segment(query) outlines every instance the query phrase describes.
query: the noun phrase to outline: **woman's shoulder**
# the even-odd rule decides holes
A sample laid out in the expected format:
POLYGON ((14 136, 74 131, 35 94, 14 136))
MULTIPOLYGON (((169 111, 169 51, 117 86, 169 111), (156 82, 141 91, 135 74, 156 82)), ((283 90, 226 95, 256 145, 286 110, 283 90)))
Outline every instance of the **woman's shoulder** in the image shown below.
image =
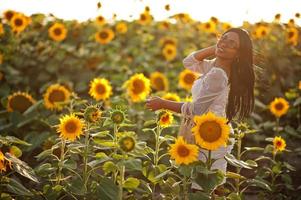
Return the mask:
POLYGON ((216 78, 220 80, 220 79, 224 79, 224 80, 228 81, 228 76, 224 69, 220 68, 221 67, 212 66, 212 68, 210 69, 206 75, 211 77, 212 78, 216 78))

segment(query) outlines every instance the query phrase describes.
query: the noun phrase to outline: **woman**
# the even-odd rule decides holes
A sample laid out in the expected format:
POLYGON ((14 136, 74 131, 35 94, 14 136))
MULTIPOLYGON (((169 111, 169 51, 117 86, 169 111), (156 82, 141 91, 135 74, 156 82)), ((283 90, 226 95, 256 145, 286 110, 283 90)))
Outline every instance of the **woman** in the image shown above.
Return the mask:
MULTIPOLYGON (((190 129, 194 126, 193 115, 201 115, 209 111, 213 112, 217 115, 227 118, 231 133, 233 134, 233 129, 230 122, 239 112, 239 120, 241 120, 249 115, 254 110, 254 91, 255 75, 253 67, 253 48, 251 39, 247 31, 240 28, 231 28, 222 34, 216 45, 193 52, 183 60, 184 67, 203 75, 194 82, 191 90, 192 94, 192 102, 176 102, 163 99, 159 97, 153 97, 146 101, 146 107, 153 111, 160 109, 165 109, 182 114, 182 120, 179 134, 185 138, 187 142, 194 143, 194 137, 190 129), (215 54, 215 58, 210 60, 204 59, 215 54)), ((226 147, 222 147, 212 152, 212 158, 219 159, 212 164, 212 169, 219 169, 226 172, 227 163, 223 156, 227 153, 230 153, 235 142, 234 138, 230 138, 231 144, 226 147)), ((200 152, 199 159, 205 161, 205 156, 200 152)), ((195 183, 191 187, 198 189, 202 189, 195 183)), ((202 152, 208 154, 206 150, 202 152)), ((225 178, 223 183, 225 183, 225 178)))

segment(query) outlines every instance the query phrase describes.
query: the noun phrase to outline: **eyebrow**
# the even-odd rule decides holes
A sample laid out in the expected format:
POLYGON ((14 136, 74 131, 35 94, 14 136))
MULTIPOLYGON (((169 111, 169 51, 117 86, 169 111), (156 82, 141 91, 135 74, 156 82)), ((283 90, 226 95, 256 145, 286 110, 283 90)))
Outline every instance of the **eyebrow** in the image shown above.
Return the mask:
MULTIPOLYGON (((232 41, 238 46, 237 42, 236 41, 232 39, 228 39, 228 40, 232 41)), ((227 37, 228 36, 221 36, 223 37, 227 39, 227 37)))

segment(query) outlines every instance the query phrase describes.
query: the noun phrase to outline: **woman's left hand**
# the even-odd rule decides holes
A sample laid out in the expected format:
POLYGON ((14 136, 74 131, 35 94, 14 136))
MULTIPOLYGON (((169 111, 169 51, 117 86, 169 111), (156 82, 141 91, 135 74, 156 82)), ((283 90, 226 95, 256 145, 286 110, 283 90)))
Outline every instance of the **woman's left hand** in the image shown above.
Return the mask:
POLYGON ((146 107, 152 111, 155 111, 163 108, 162 105, 162 104, 164 100, 161 98, 157 96, 153 97, 152 97, 146 100, 146 107))

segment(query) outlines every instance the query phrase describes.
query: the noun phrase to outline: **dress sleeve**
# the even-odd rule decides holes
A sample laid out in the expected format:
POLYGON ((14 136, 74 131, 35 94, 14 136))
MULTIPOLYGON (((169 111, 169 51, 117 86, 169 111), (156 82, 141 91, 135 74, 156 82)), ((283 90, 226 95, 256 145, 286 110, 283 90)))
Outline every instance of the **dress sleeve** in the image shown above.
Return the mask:
POLYGON ((204 59, 200 61, 196 59, 194 55, 195 55, 196 51, 193 52, 183 59, 183 61, 182 61, 185 68, 190 69, 192 71, 203 74, 209 71, 212 66, 211 65, 211 60, 205 59, 204 59))
POLYGON ((214 68, 208 72, 204 78, 204 81, 200 88, 201 92, 200 90, 199 96, 196 99, 191 102, 185 102, 181 107, 181 113, 184 118, 191 118, 191 120, 194 115, 201 115, 207 112, 210 106, 216 98, 227 86, 227 79, 224 74, 223 69, 219 68, 214 68))

